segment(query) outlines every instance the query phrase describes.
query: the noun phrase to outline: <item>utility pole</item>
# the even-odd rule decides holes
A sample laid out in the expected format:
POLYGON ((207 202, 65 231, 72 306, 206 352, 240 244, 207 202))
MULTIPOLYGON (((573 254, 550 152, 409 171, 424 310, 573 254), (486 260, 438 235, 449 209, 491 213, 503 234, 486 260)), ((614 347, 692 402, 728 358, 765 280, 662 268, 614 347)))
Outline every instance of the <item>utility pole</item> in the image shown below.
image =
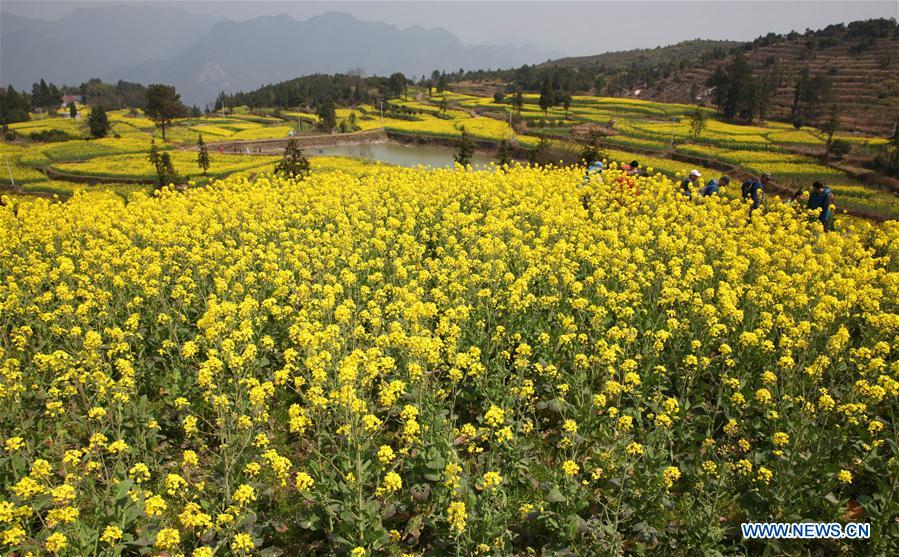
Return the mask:
POLYGON ((670 146, 673 147, 674 145, 674 133, 675 127, 676 117, 673 116, 672 119, 671 138, 670 142, 670 146))
POLYGON ((17 191, 17 189, 12 172, 10 167, 8 157, 3 160, 5 161, 6 165, 12 185, 14 191, 17 191))
POLYGON ((384 128, 383 119, 383 100, 379 100, 380 112, 380 122, 382 130, 384 128))

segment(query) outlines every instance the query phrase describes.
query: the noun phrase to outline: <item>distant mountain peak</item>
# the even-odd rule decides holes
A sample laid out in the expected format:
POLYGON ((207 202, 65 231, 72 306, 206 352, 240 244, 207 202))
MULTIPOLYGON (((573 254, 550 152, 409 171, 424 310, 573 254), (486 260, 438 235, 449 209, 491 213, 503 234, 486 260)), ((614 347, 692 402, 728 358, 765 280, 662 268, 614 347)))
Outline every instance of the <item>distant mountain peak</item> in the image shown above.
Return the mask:
POLYGON ((25 89, 42 77, 56 83, 78 84, 93 77, 144 83, 169 83, 175 86, 190 105, 211 102, 220 91, 252 90, 262 85, 313 73, 341 73, 358 67, 370 75, 387 75, 398 71, 412 77, 438 70, 454 71, 463 68, 510 67, 545 59, 547 54, 534 48, 502 46, 469 46, 444 28, 404 27, 379 21, 366 21, 336 9, 299 21, 287 14, 267 15, 239 22, 206 16, 195 16, 182 7, 150 5, 98 6, 76 10, 58 22, 18 20, 3 25, 1 81, 25 89), (97 33, 97 21, 102 22, 103 33, 97 33), (16 30, 7 36, 7 26, 16 30))

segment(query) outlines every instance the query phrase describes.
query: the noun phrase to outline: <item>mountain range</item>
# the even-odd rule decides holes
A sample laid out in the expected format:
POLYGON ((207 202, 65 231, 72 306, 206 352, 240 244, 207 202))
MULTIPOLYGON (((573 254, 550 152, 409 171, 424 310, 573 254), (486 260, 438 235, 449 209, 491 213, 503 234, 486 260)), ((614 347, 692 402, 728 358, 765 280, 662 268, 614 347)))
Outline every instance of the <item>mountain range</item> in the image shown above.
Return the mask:
POLYGON ((287 15, 265 16, 238 22, 207 15, 197 15, 179 7, 120 5, 77 9, 56 22, 27 18, 4 12, 0 21, 0 83, 25 90, 42 78, 54 83, 77 84, 97 76, 105 81, 125 80, 147 84, 160 82, 174 85, 188 104, 210 104, 220 91, 236 92, 310 73, 341 73, 356 69, 372 75, 387 75, 398 71, 415 78, 438 70, 455 71, 459 69, 513 67, 547 60, 551 55, 536 48, 505 45, 467 45, 443 28, 427 29, 417 26, 402 29, 385 23, 362 21, 345 13, 329 12, 301 22, 287 15))

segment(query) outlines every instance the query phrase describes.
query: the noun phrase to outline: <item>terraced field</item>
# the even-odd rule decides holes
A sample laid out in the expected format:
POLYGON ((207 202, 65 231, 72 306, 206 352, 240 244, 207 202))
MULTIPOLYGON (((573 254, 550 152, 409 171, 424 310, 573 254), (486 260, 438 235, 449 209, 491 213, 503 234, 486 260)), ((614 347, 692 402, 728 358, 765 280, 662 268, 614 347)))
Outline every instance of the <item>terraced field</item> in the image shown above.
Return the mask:
MULTIPOLYGON (((544 111, 538 107, 538 95, 523 95, 525 104, 520 113, 529 134, 547 133, 559 137, 567 137, 575 125, 587 123, 599 124, 612 129, 615 135, 602 138, 602 142, 614 150, 624 160, 645 159, 650 156, 662 159, 682 154, 702 157, 712 163, 734 165, 749 174, 771 173, 775 181, 783 190, 808 189, 814 180, 823 180, 835 191, 838 207, 879 218, 899 218, 899 198, 893 192, 861 183, 844 172, 821 163, 819 159, 804 153, 823 151, 827 137, 818 129, 807 127, 796 129, 788 124, 772 122, 761 125, 736 125, 714 119, 713 111, 704 109, 707 114, 706 127, 698 137, 691 134, 690 117, 696 106, 653 102, 633 99, 575 96, 568 112, 557 106, 544 111)), ((446 96, 451 105, 505 119, 510 111, 519 115, 508 102, 497 103, 491 98, 449 92, 446 96)), ((884 138, 836 133, 835 138, 848 140, 856 151, 873 153, 888 141, 884 138)), ((670 162, 656 167, 685 171, 684 164, 670 162)), ((431 104, 439 102, 444 96, 430 98, 431 104)))
MULTIPOLYGON (((414 88, 408 98, 391 100, 381 109, 372 105, 337 108, 336 115, 340 129, 374 130, 382 128, 390 133, 454 141, 465 129, 475 140, 497 144, 504 139, 527 149, 536 147, 539 134, 568 139, 574 126, 596 124, 613 133, 602 139, 611 157, 623 161, 638 160, 673 178, 695 166, 713 168, 706 178, 733 166, 738 175, 770 172, 783 192, 809 187, 812 181, 823 180, 836 192, 838 208, 877 218, 899 218, 899 198, 891 192, 861 183, 841 170, 824 165, 809 153, 822 150, 826 139, 819 130, 773 122, 762 125, 736 125, 716 120, 712 111, 706 109, 707 125, 699 136, 693 136, 689 118, 697 107, 632 99, 574 96, 568 111, 558 106, 541 111, 538 95, 523 95, 524 107, 516 112, 508 101, 497 103, 493 98, 446 92, 430 96, 414 88), (524 123, 515 129, 509 126, 510 112, 524 123)), ((162 142, 158 128, 138 112, 120 110, 109 113, 114 136, 99 140, 80 140, 46 145, 23 143, 10 146, 3 155, 10 167, 0 181, 51 188, 44 169, 80 177, 92 176, 111 181, 149 179, 151 170, 144 158, 152 138, 163 150, 192 147, 201 133, 209 143, 288 138, 291 133, 314 134, 319 117, 309 112, 264 110, 251 112, 244 107, 232 108, 229 113, 177 120, 167 130, 167 142, 162 142)), ((220 177, 269 165, 272 159, 227 158, 213 147, 213 176, 220 177)), ((19 133, 56 129, 76 137, 85 137, 84 122, 59 117, 13 125, 19 133)), ((851 143, 854 150, 871 154, 886 142, 884 138, 837 134, 851 143)), ((199 175, 192 154, 174 154, 176 168, 186 179, 199 175)))

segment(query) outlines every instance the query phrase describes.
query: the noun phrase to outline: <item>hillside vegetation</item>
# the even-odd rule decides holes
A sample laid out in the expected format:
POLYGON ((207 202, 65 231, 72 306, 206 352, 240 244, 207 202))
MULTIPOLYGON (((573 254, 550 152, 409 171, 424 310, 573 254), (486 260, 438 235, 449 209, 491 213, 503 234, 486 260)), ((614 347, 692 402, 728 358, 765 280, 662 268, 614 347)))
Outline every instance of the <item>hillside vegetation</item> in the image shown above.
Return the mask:
MULTIPOLYGON (((823 30, 797 36, 771 37, 755 41, 742 50, 757 77, 777 74, 777 86, 769 101, 769 117, 790 119, 795 97, 797 78, 806 69, 810 74, 824 76, 832 83, 831 102, 840 107, 842 124, 848 128, 882 132, 891 130, 899 111, 899 34, 894 22, 892 32, 880 27, 832 26, 823 30)), ((717 64, 695 64, 680 72, 651 84, 641 93, 640 97, 665 102, 694 102, 696 86, 703 88, 718 65, 725 65, 733 59, 733 53, 717 64)), ((707 90, 700 94, 703 100, 709 100, 707 90)))
POLYGON ((783 35, 770 33, 747 43, 720 41, 688 41, 669 46, 555 60, 543 64, 496 72, 475 71, 460 75, 450 75, 451 88, 457 92, 483 94, 477 83, 491 83, 496 90, 538 92, 550 85, 556 96, 590 93, 605 96, 634 97, 665 102, 714 105, 716 100, 715 80, 710 79, 719 68, 727 68, 742 54, 751 73, 743 72, 744 88, 759 88, 744 119, 774 119, 819 124, 834 107, 839 111, 840 126, 844 129, 881 134, 890 133, 899 111, 899 30, 894 19, 878 19, 829 26, 823 29, 783 35), (800 95, 800 105, 795 107, 797 84, 805 77, 806 81, 814 80, 815 88, 800 95), (809 118, 802 102, 817 104, 809 118))

